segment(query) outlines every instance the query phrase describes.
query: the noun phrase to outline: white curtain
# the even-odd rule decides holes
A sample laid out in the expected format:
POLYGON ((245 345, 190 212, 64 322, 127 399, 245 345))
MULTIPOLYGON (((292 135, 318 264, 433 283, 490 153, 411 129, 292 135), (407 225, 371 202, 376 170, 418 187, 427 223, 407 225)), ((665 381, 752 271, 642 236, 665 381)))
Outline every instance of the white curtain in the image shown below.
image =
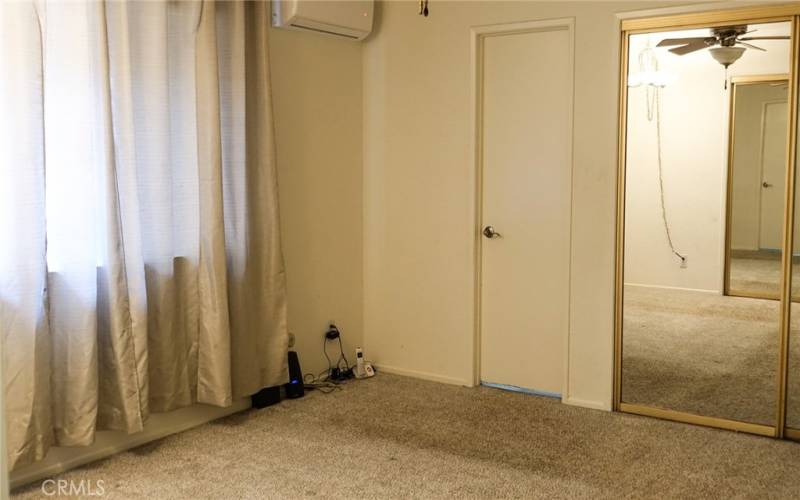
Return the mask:
POLYGON ((268 2, 62 1, 35 0, 3 3, 0 12, 0 320, 5 369, 8 458, 11 467, 41 459, 49 447, 89 445, 100 428, 140 432, 150 412, 165 411, 198 402, 226 407, 236 398, 285 382, 287 340, 285 278, 281 251, 267 44, 268 2))

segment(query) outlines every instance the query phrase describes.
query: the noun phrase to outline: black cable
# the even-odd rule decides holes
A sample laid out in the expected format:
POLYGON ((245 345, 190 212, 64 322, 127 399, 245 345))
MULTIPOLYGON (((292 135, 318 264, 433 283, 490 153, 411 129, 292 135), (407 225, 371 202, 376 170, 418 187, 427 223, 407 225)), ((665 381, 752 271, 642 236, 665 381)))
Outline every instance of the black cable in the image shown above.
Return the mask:
POLYGON ((342 390, 342 387, 336 384, 329 382, 317 382, 319 383, 305 384, 305 387, 311 390, 317 390, 324 394, 329 394, 337 390, 342 390))
POLYGON ((347 369, 349 369, 349 363, 344 353, 343 347, 341 339, 341 336, 338 338, 340 350, 340 359, 338 363, 337 361, 337 366, 340 366, 341 361, 344 360, 346 370, 347 369))
POLYGON ((332 381, 327 379, 330 374, 330 369, 315 375, 312 373, 306 373, 303 378, 304 382, 304 387, 309 390, 317 390, 324 394, 329 394, 337 390, 341 390, 340 381, 332 381), (326 376, 324 380, 322 379, 323 375, 326 376))
POLYGON ((332 364, 331 360, 328 355, 327 352, 326 345, 327 347, 327 338, 323 338, 323 350, 326 360, 327 358, 328 364, 328 374, 332 368, 332 364))
MULTIPOLYGON (((345 381, 353 376, 352 369, 344 351, 341 334, 336 326, 331 324, 329 329, 326 333, 323 342, 323 352, 325 357, 328 362, 327 378, 327 382, 337 383, 345 381), (340 355, 335 366, 327 352, 327 342, 334 339, 338 340, 340 351, 340 355)), ((320 377, 315 377, 315 381, 320 377)))

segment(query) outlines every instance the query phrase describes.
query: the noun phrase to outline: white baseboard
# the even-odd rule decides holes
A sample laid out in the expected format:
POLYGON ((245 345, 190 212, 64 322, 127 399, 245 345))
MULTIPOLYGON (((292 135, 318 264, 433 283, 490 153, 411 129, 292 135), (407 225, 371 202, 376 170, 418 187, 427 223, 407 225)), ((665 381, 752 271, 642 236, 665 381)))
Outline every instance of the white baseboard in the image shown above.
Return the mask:
POLYGON ((233 403, 230 407, 222 408, 199 404, 165 413, 152 414, 147 422, 143 431, 133 434, 115 431, 98 431, 93 445, 82 447, 57 447, 51 448, 44 460, 18 468, 10 473, 10 485, 12 489, 55 475, 76 467, 140 446, 147 443, 209 422, 244 410, 251 407, 251 398, 243 398, 233 403))
MULTIPOLYGON (((444 376, 432 373, 395 367, 387 365, 374 363, 377 371, 404 376, 437 382, 454 385, 471 387, 475 385, 470 381, 453 377, 444 376)), ((611 403, 570 397, 559 399, 565 404, 604 411, 611 411, 611 403)))
POLYGON ((456 378, 432 373, 395 367, 378 363, 373 363, 373 364, 378 372, 382 372, 426 380, 453 385, 465 386, 470 387, 475 385, 472 382, 465 379, 456 378))
POLYGON ((597 401, 568 397, 562 399, 562 403, 569 405, 574 406, 605 411, 611 411, 611 406, 610 402, 608 403, 597 401))

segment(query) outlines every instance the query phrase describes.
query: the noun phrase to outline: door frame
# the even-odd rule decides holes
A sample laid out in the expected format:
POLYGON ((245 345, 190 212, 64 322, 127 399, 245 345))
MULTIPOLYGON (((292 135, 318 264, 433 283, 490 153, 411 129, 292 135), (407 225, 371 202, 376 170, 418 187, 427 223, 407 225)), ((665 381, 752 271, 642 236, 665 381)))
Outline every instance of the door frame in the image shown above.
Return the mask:
MULTIPOLYGON (((735 101, 736 89, 742 86, 784 81, 789 84, 789 74, 773 74, 769 75, 747 75, 732 77, 730 83, 728 110, 726 181, 724 237, 723 282, 723 295, 777 300, 781 297, 772 294, 753 292, 749 293, 731 292, 730 286, 731 237, 733 172, 734 154, 735 115, 735 101)), ((763 176, 763 141, 764 127, 762 110, 761 139, 759 161, 760 176, 763 176)), ((761 194, 759 194, 759 240, 761 227, 761 194)))
MULTIPOLYGON (((470 150, 471 160, 475 173, 474 183, 473 244, 474 266, 474 305, 472 355, 472 383, 476 386, 481 384, 481 334, 482 250, 483 240, 481 231, 483 195, 483 150, 482 137, 483 125, 482 114, 483 92, 483 40, 487 37, 561 30, 567 30, 569 40, 568 51, 571 87, 568 112, 570 136, 569 158, 570 210, 569 218, 570 222, 568 248, 571 256, 572 250, 572 233, 571 229, 573 196, 574 146, 574 102, 575 46, 575 17, 475 26, 470 28, 471 94, 471 121, 473 129, 472 146, 470 150)), ((564 351, 561 401, 570 400, 569 381, 569 341, 571 325, 570 318, 571 304, 568 304, 567 328, 563 341, 564 351)), ((569 279, 568 294, 571 294, 571 258, 568 266, 569 279)))
POLYGON ((618 124, 617 221, 616 225, 615 274, 613 410, 677 421, 780 438, 800 439, 800 429, 786 429, 786 401, 791 304, 792 243, 794 227, 794 198, 797 126, 798 116, 798 72, 800 65, 800 3, 792 3, 706 11, 646 18, 623 19, 620 25, 620 38, 618 124), (780 328, 777 378, 775 420, 771 426, 722 418, 697 415, 639 404, 622 402, 622 347, 623 325, 624 251, 626 141, 627 129, 627 81, 629 36, 637 34, 740 24, 751 24, 786 21, 791 23, 790 73, 788 105, 790 114, 788 123, 787 160, 783 235, 782 276, 780 292, 780 328))

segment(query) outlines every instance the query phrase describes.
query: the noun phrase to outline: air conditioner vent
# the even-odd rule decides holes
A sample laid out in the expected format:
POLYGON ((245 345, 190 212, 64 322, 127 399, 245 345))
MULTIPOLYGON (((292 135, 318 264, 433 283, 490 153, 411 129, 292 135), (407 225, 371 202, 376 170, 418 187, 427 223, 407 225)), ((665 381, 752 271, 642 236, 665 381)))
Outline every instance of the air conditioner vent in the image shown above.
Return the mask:
POLYGON ((361 40, 368 36, 372 29, 374 8, 374 0, 320 1, 290 0, 273 0, 272 25, 281 28, 307 31, 356 40, 361 40))

